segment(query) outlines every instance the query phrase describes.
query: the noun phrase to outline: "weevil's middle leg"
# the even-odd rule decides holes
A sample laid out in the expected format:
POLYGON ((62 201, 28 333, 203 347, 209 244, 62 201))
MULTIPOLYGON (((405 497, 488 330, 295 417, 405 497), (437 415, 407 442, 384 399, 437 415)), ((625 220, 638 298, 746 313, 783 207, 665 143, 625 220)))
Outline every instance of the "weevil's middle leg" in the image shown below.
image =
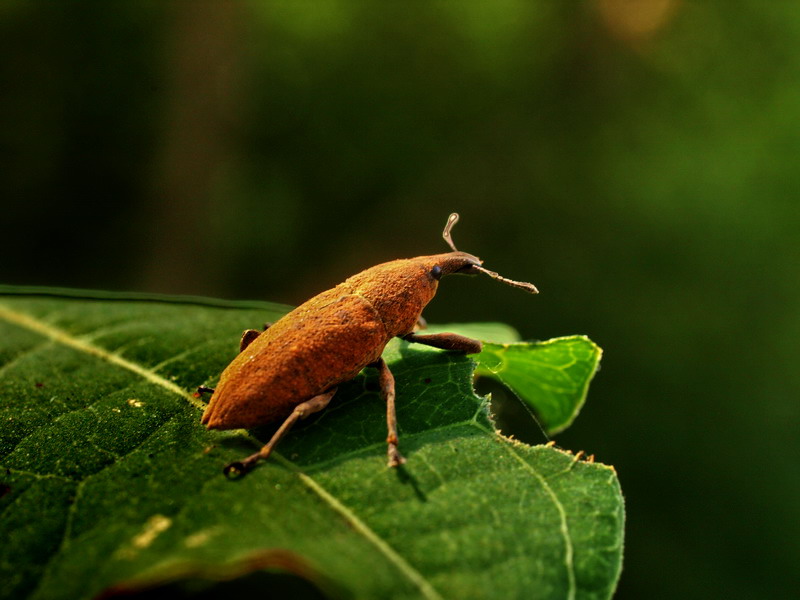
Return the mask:
POLYGON ((236 461, 229 464, 223 470, 224 474, 229 477, 242 475, 251 469, 260 460, 264 460, 268 458, 277 444, 297 421, 322 410, 327 406, 338 389, 334 387, 326 392, 310 399, 296 406, 293 411, 274 434, 267 444, 262 447, 258 452, 240 461, 236 461))
POLYGON ((476 354, 481 352, 482 348, 482 342, 468 337, 453 333, 448 333, 428 334, 422 335, 414 333, 410 333, 400 337, 409 342, 421 343, 446 350, 459 351, 469 354, 476 354))
POLYGON ((388 467, 396 467, 406 462, 406 459, 398 452, 398 445, 397 424, 395 406, 395 383, 394 378, 384 359, 381 358, 372 365, 378 369, 379 373, 379 384, 387 406, 387 427, 388 431, 387 440, 388 467))

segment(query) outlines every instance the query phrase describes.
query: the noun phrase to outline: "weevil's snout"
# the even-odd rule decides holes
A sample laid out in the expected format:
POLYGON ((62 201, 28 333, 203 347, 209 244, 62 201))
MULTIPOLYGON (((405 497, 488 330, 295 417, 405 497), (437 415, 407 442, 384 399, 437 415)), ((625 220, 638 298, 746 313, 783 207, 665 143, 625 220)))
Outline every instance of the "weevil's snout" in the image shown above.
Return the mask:
POLYGON ((460 268, 453 272, 457 274, 475 275, 481 272, 482 261, 478 261, 476 262, 471 262, 460 268))
POLYGON ((512 280, 504 277, 483 267, 483 261, 476 256, 458 251, 445 255, 447 259, 442 261, 441 274, 468 274, 472 275, 482 273, 506 284, 532 293, 538 293, 538 289, 531 283, 512 280))
POLYGON ((480 271, 476 269, 481 266, 482 262, 477 256, 458 251, 442 255, 441 254, 433 270, 437 270, 438 278, 442 276, 456 273, 463 274, 476 274, 480 271))
POLYGON ((482 265, 483 261, 472 255, 458 251, 452 239, 451 232, 452 228, 459 219, 458 213, 452 213, 448 219, 442 235, 444 239, 453 251, 453 252, 447 255, 449 265, 441 267, 441 274, 455 273, 470 274, 484 273, 495 279, 517 288, 523 289, 531 293, 538 293, 538 289, 532 283, 514 281, 501 276, 497 273, 484 268, 482 265))

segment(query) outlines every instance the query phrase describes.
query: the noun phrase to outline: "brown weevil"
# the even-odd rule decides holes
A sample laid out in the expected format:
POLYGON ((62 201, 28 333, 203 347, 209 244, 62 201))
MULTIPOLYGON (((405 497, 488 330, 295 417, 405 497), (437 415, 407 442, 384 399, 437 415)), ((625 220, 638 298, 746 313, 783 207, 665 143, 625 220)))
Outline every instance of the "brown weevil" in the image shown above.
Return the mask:
POLYGON ((415 334, 422 311, 435 294, 442 276, 456 273, 469 274, 484 273, 500 281, 533 293, 539 292, 533 284, 510 280, 484 268, 479 257, 457 250, 449 233, 458 220, 458 213, 452 213, 442 234, 453 252, 387 262, 362 271, 337 286, 310 299, 262 331, 246 330, 242 335, 239 354, 222 373, 216 389, 201 387, 197 391, 213 393, 201 421, 210 429, 231 429, 248 428, 283 421, 270 440, 259 452, 224 467, 225 475, 244 474, 258 461, 267 458, 280 440, 297 421, 325 408, 336 392, 338 385, 352 379, 367 366, 377 367, 379 374, 379 386, 387 405, 388 445, 388 465, 394 467, 406 462, 398 450, 394 378, 381 355, 387 343, 394 337, 447 350, 471 353, 481 352, 482 342, 453 333, 415 334))

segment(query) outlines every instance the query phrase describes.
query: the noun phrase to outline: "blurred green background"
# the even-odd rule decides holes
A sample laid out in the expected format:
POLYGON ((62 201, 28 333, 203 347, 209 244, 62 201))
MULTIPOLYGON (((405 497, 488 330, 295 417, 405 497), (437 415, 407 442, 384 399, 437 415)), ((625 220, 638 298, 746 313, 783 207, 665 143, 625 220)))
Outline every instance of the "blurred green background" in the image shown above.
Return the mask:
POLYGON ((584 450, 617 467, 628 509, 626 558, 617 598, 786 598, 800 590, 798 342, 800 338, 800 7, 789 2, 650 0, 431 2, 38 2, 5 0, 0 7, 0 192, 3 207, 0 282, 176 293, 297 303, 378 261, 446 251, 439 234, 449 211, 458 210, 455 243, 507 277, 533 281, 542 291, 536 298, 484 278, 447 278, 425 315, 432 322, 500 320, 511 323, 528 339, 586 333, 606 350, 581 418, 556 440, 562 447, 584 450))

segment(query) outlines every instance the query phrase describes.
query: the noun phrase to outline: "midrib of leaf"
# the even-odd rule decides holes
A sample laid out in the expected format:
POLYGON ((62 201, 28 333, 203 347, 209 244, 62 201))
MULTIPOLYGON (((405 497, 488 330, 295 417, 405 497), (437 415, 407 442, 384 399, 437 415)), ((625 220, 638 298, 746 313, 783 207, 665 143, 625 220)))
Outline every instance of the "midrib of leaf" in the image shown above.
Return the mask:
POLYGON ((100 358, 110 363, 128 370, 142 377, 153 384, 161 386, 173 393, 182 397, 201 410, 205 408, 204 404, 187 391, 158 375, 152 371, 109 351, 73 336, 63 330, 38 320, 27 314, 13 310, 6 305, 0 304, 0 317, 13 324, 23 327, 40 334, 58 343, 100 358))
MULTIPOLYGON (((0 302, 0 317, 8 322, 35 332, 55 342, 96 357, 132 372, 148 381, 182 397, 198 409, 203 410, 205 405, 184 389, 150 370, 109 351, 73 336, 61 329, 39 320, 28 314, 16 311, 0 302)), ((443 600, 443 598, 424 577, 386 542, 371 529, 351 510, 339 501, 314 479, 302 471, 297 465, 276 452, 271 455, 293 471, 304 485, 312 491, 382 553, 386 559, 396 567, 398 571, 418 588, 425 598, 432 600, 443 600)), ((250 437, 244 429, 236 432, 246 437, 250 437)), ((77 505, 77 501, 71 506, 70 511, 77 505)))
POLYGON ((352 525, 357 531, 376 547, 411 581, 415 584, 426 598, 433 600, 443 600, 443 598, 423 576, 406 561, 386 542, 357 517, 353 512, 307 474, 303 472, 293 463, 278 453, 275 457, 283 464, 293 470, 304 484, 312 490, 321 498, 336 512, 352 525))

